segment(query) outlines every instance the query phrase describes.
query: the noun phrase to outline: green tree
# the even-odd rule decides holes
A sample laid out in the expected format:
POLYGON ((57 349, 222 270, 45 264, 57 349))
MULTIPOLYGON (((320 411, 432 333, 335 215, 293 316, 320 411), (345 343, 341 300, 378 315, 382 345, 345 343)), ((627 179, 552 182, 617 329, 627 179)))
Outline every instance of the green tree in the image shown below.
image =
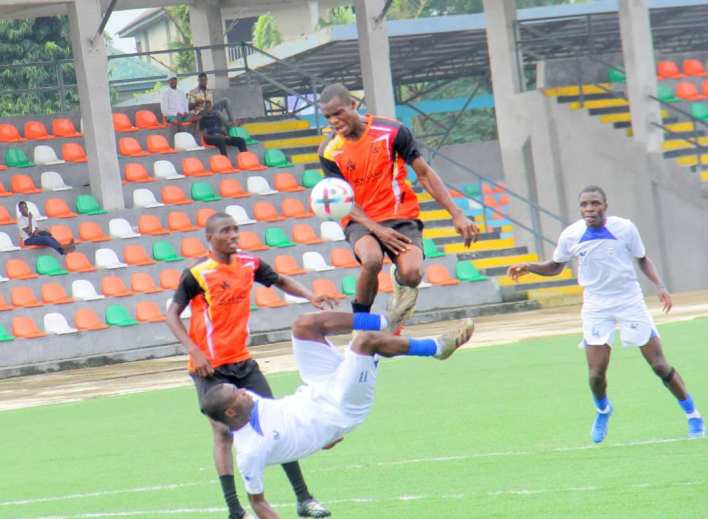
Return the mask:
POLYGON ((277 26, 275 19, 272 14, 269 12, 259 17, 253 27, 252 32, 253 45, 257 48, 262 49, 269 49, 283 42, 282 36, 277 26))
MULTIPOLYGON (((189 5, 177 5, 163 8, 163 10, 174 26, 177 30, 178 38, 168 42, 169 49, 177 49, 192 46, 192 35, 189 17, 189 5)), ((182 51, 177 53, 175 71, 179 73, 193 72, 195 69, 195 55, 193 51, 182 51)))
POLYGON ((324 18, 320 18, 317 27, 319 29, 336 25, 345 25, 355 23, 356 18, 353 6, 349 5, 343 6, 331 7, 324 18))
MULTIPOLYGON (((387 14, 387 18, 392 19, 398 19, 437 16, 469 14, 479 13, 483 11, 483 4, 482 0, 391 0, 387 14)), ((517 0, 516 4, 519 9, 549 5, 570 4, 584 3, 591 0, 517 0)))

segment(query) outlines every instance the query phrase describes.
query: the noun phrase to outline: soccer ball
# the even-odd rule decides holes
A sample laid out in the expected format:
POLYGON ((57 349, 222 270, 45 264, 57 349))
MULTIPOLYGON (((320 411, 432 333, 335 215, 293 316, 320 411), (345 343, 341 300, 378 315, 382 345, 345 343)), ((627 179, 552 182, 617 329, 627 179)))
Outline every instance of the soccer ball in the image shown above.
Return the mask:
POLYGON ((342 179, 334 178, 325 178, 316 184, 313 188, 310 195, 310 204, 313 211, 318 217, 327 220, 339 220, 350 214, 354 201, 354 194, 350 185, 342 179))

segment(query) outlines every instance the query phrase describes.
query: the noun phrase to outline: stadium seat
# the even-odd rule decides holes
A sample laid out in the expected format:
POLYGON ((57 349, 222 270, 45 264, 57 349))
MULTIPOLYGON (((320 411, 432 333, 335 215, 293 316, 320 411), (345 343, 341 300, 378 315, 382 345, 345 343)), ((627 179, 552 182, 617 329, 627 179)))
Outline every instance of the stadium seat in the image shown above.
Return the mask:
POLYGON ((257 202, 253 207, 253 213, 255 218, 259 221, 269 222, 282 221, 286 219, 279 215, 276 208, 271 203, 267 202, 257 202))
POLYGON ((202 258, 207 256, 208 252, 200 239, 195 237, 187 237, 182 239, 180 245, 180 249, 181 255, 187 258, 202 258))
POLYGON ((157 286, 148 272, 135 272, 131 274, 131 290, 136 293, 156 293, 161 292, 164 290, 157 286))
POLYGON ((172 244, 161 240, 156 240, 158 241, 153 242, 152 249, 152 255, 154 259, 158 261, 172 262, 181 261, 185 259, 178 255, 172 244))
POLYGON ((55 256, 45 255, 38 255, 35 262, 35 267, 37 274, 47 276, 59 276, 68 274, 68 271, 62 267, 58 260, 55 256))
POLYGON ((221 196, 215 193, 212 185, 206 182, 194 182, 191 187, 191 192, 190 192, 192 200, 202 202, 208 202, 217 201, 221 200, 221 196))
POLYGON ((708 97, 708 79, 702 82, 701 89, 703 95, 707 97, 708 97))
POLYGON ((123 113, 113 113, 112 118, 114 131, 119 132, 133 132, 138 131, 138 128, 134 126, 127 115, 123 113))
POLYGON ((236 166, 239 170, 250 171, 255 171, 264 170, 268 168, 261 164, 259 158, 254 152, 248 151, 238 153, 236 158, 237 162, 236 166))
POLYGON ((206 220, 217 212, 211 208, 201 208, 197 210, 196 218, 198 227, 202 228, 206 227, 206 220))
POLYGON ((86 301, 104 299, 105 296, 98 294, 90 281, 83 279, 73 280, 71 287, 72 297, 77 300, 86 301))
POLYGON ((139 217, 138 224, 138 229, 141 234, 154 236, 159 235, 169 234, 169 230, 164 227, 163 226, 158 216, 144 214, 139 217))
POLYGON ((227 198, 240 198, 247 197, 250 195, 245 191, 244 191, 239 181, 233 178, 228 178, 221 180, 219 186, 219 192, 222 197, 227 198))
POLYGON ((160 288, 167 290, 176 290, 179 284, 179 281, 181 277, 181 271, 174 269, 165 269, 160 272, 159 276, 160 284, 160 288))
POLYGON ((301 297, 294 296, 290 294, 286 293, 284 293, 284 297, 285 301, 288 305, 293 304, 305 304, 310 302, 306 299, 301 297))
POLYGON ((176 153, 176 150, 170 146, 168 141, 164 136, 157 134, 152 134, 147 136, 146 145, 148 152, 152 154, 169 154, 176 153))
POLYGON ((355 258, 352 252, 349 248, 334 248, 330 253, 330 259, 333 266, 337 268, 354 268, 358 266, 358 263, 355 258))
POLYGON ((65 259, 66 268, 71 272, 92 272, 97 269, 92 265, 88 259, 83 253, 79 252, 73 252, 66 254, 65 259))
POLYGON ((127 264, 120 261, 115 251, 110 248, 101 248, 95 251, 95 262, 97 267, 101 269, 115 269, 127 267, 127 264))
POLYGON ((134 231, 130 223, 126 219, 120 218, 114 218, 109 221, 109 234, 111 238, 120 239, 127 239, 139 237, 142 235, 134 231))
POLYGON ((228 157, 220 154, 216 154, 209 157, 209 164, 210 170, 214 173, 222 174, 237 173, 239 170, 233 166, 231 162, 228 157))
POLYGON ((44 329, 47 334, 63 335, 66 334, 77 333, 78 329, 70 327, 64 315, 53 312, 44 315, 43 320, 43 325, 44 329))
POLYGON ((246 144, 249 145, 258 144, 260 141, 255 140, 245 128, 241 127, 230 127, 228 133, 229 137, 230 136, 243 138, 246 144))
POLYGON ((294 164, 290 162, 281 149, 274 148, 272 149, 266 149, 264 153, 264 162, 266 166, 271 167, 283 168, 284 167, 292 167, 294 164))
POLYGON ((452 285, 459 284, 459 281, 451 276, 449 272, 445 266, 441 264, 432 264, 427 268, 426 275, 427 282, 428 282, 434 285, 452 285))
POLYGON ((263 195, 268 195, 277 193, 277 191, 272 189, 265 178, 260 176, 252 176, 247 179, 247 189, 250 194, 263 195))
POLYGON ((356 283, 357 279, 355 275, 348 275, 342 278, 341 285, 342 291, 345 295, 352 296, 356 295, 356 283))
MULTIPOLYGON (((683 71, 686 75, 696 77, 708 77, 708 71, 706 71, 701 61, 697 59, 685 59, 683 62, 683 71)), ((25 136, 28 137, 26 130, 25 132, 25 136)))
POLYGON ((161 322, 166 320, 165 316, 161 312, 157 304, 152 301, 139 301, 136 306, 136 317, 138 321, 152 323, 161 322))
POLYGON ((33 153, 34 163, 38 165, 56 165, 65 163, 65 161, 58 158, 55 151, 52 147, 45 145, 38 145, 34 147, 33 153))
POLYGON ((308 271, 315 271, 319 272, 324 271, 334 270, 333 266, 327 264, 326 260, 324 258, 319 252, 313 251, 308 251, 302 254, 304 268, 308 271))
POLYGON ((297 263, 296 259, 289 255, 279 255, 275 257, 274 264, 274 270, 279 274, 292 276, 293 275, 297 275, 304 274, 305 270, 301 268, 297 263))
POLYGON ((281 203, 281 207, 283 215, 287 218, 308 218, 314 216, 313 212, 307 210, 304 205, 300 200, 293 198, 284 198, 281 203))
POLYGON ((73 218, 78 215, 72 211, 67 204, 64 199, 58 198, 50 198, 45 201, 44 209, 48 217, 53 218, 73 218))
POLYGON ((186 194, 184 192, 179 186, 175 185, 167 185, 162 187, 161 194, 163 203, 169 205, 184 205, 191 204, 191 200, 187 198, 186 194))
POLYGON ((24 286, 20 286, 11 288, 11 304, 16 308, 30 308, 43 306, 43 303, 37 300, 31 288, 24 286))
POLYGON ((255 292, 255 299, 257 307, 268 308, 274 308, 287 306, 287 304, 277 293, 272 287, 266 288, 267 287, 257 286, 255 292))
POLYGON ((339 292, 335 284, 332 280, 325 278, 319 278, 314 280, 312 284, 312 288, 313 292, 317 295, 322 295, 327 296, 331 298, 337 299, 341 299, 345 298, 345 295, 339 292))
POLYGON ((157 201, 154 194, 148 189, 141 188, 133 191, 133 207, 136 208, 147 208, 145 209, 160 207, 166 204, 157 201))
POLYGON ((71 142, 62 144, 61 151, 63 160, 74 163, 83 163, 88 161, 85 150, 80 144, 71 142))
POLYGON ((99 223, 92 221, 86 221, 79 224, 79 239, 82 241, 97 242, 110 241, 111 237, 104 232, 99 223))
POLYGON ((0 197, 6 197, 13 196, 15 195, 11 192, 6 190, 3 184, 0 181, 0 197))
POLYGON ((20 136, 18 129, 14 125, 7 123, 0 123, 0 142, 5 143, 14 143, 25 142, 28 140, 20 136))
POLYGON ((56 138, 54 135, 49 134, 46 127, 42 122, 38 121, 27 121, 24 125, 24 134, 26 139, 33 140, 52 140, 56 138))
POLYGON ((197 230, 200 228, 193 224, 188 214, 181 211, 173 211, 168 214, 168 227, 171 232, 188 232, 197 230))
POLYGON ((256 220, 250 218, 244 208, 240 206, 236 205, 228 205, 224 211, 231 216, 239 226, 245 225, 252 224, 256 223, 256 220))
POLYGON ((0 232, 0 252, 10 252, 20 250, 19 246, 14 245, 11 238, 8 234, 4 232, 0 232))
MULTIPOLYGON (((192 315, 191 309, 191 305, 187 305, 180 316, 183 319, 187 319, 191 317, 192 315)), ((172 298, 168 298, 165 302, 165 309, 168 310, 173 300, 172 298)))
POLYGON ((678 79, 686 76, 680 72, 678 67, 676 63, 672 61, 666 60, 664 61, 660 61, 657 66, 657 75, 659 80, 670 79, 678 79))
POLYGON ((106 297, 127 297, 133 295, 133 291, 127 288, 121 278, 117 276, 104 276, 101 280, 101 293, 106 297))
POLYGON ((150 153, 142 149, 142 147, 138 140, 132 137, 123 137, 119 139, 119 151, 120 155, 128 157, 140 157, 149 156, 150 153))
POLYGON ((303 244, 316 244, 323 242, 317 236, 311 226, 307 224, 294 224, 292 230, 293 239, 296 243, 303 244))
POLYGON ((11 180, 11 192, 18 194, 35 194, 40 193, 43 191, 35 186, 31 176, 25 175, 12 175, 11 180))
POLYGON ((153 165, 153 173, 156 178, 170 180, 175 179, 184 178, 184 175, 179 174, 176 169, 173 163, 167 160, 158 160, 153 165))
POLYGON ((0 342, 4 342, 11 341, 15 339, 15 337, 7 331, 4 325, 0 324, 0 342))
POLYGON ((41 173, 40 182, 43 190, 48 191, 63 191, 70 190, 73 188, 66 184, 60 174, 56 172, 52 171, 48 171, 41 173))
POLYGON ((89 194, 83 194, 78 196, 75 201, 76 209, 79 214, 86 215, 94 215, 105 214, 108 212, 103 209, 100 205, 98 201, 93 195, 89 194))
POLYGON ((626 76, 624 72, 618 68, 610 67, 608 70, 608 82, 613 83, 624 83, 626 80, 626 76))
POLYGON ((4 160, 5 164, 9 167, 25 168, 34 166, 34 163, 30 161, 24 151, 20 148, 9 148, 5 151, 4 160))
POLYGON ((95 331, 107 329, 108 325, 101 321, 96 312, 88 308, 77 309, 74 315, 74 322, 76 327, 81 331, 95 331))
POLYGON ((54 224, 49 227, 49 231, 56 240, 63 246, 69 245, 72 241, 79 241, 74 238, 72 229, 69 226, 61 224, 54 224))
POLYGON ((689 101, 703 100, 707 98, 699 93, 695 84, 689 81, 682 81, 677 84, 676 89, 676 96, 681 99, 689 101))
POLYGON ((423 238, 422 242, 423 244, 423 249, 424 257, 427 259, 445 256, 445 253, 439 250, 437 246, 433 240, 429 238, 423 238))
POLYGON ((326 221, 320 223, 320 231, 322 239, 326 241, 341 241, 345 240, 345 236, 340 226, 337 222, 326 221))
POLYGON ((178 151, 194 151, 204 149, 204 147, 198 145, 192 134, 187 132, 177 132, 174 137, 174 148, 178 151))
POLYGON ((482 275, 470 260, 458 261, 456 265, 455 272, 455 277, 461 281, 466 281, 470 282, 481 281, 488 279, 487 276, 482 275))
POLYGON ((704 121, 708 121, 708 104, 700 103, 695 103, 690 106, 690 110, 691 116, 699 120, 704 121))
MULTIPOLYGON (((46 220, 48 217, 40 213, 39 209, 35 203, 30 201, 26 200, 27 207, 29 212, 33 215, 35 221, 39 221, 46 220)), ((16 204, 15 208, 15 212, 16 216, 19 216, 19 209, 16 204)))
POLYGON ((127 326, 137 325, 138 323, 130 314, 126 308, 121 305, 110 305, 105 310, 105 322, 110 326, 126 327, 127 326))
POLYGON ((46 334, 39 329, 31 317, 23 316, 19 316, 12 319, 12 332, 16 338, 37 338, 46 336, 46 334))
POLYGON ((161 123, 153 112, 148 110, 140 110, 135 113, 136 126, 141 129, 151 130, 156 129, 167 128, 167 123, 161 123))
POLYGON ((314 187, 318 182, 324 178, 323 174, 318 170, 304 170, 302 178, 302 184, 304 188, 310 189, 314 187))
POLYGON ((241 231, 239 234, 239 248, 248 251, 261 251, 266 250, 269 248, 263 244, 259 236, 255 232, 245 231, 241 231))
POLYGON ((145 183, 154 182, 158 179, 150 176, 144 165, 140 163, 127 163, 124 168, 124 183, 145 183))
POLYGON ((192 177, 211 176, 213 173, 210 171, 206 170, 203 164, 199 158, 193 157, 187 157, 182 160, 182 174, 188 177, 192 177))
POLYGON ((9 311, 13 309, 12 305, 7 303, 4 296, 0 293, 0 311, 9 311))
POLYGON ((154 260, 150 258, 147 252, 141 244, 131 244, 125 246, 123 250, 124 261, 129 265, 136 266, 146 266, 155 264, 154 260))
POLYGON ((274 175, 274 186, 277 191, 282 192, 293 192, 304 191, 304 188, 298 184, 296 178, 292 174, 288 173, 278 173, 274 175))
POLYGON ((33 279, 38 277, 38 275, 32 271, 29 265, 23 259, 9 259, 5 264, 5 271, 8 278, 12 280, 19 280, 33 279))
POLYGON ((672 103, 680 101, 680 99, 675 96, 673 90, 671 86, 660 82, 657 86, 657 98, 661 101, 665 102, 672 103))
POLYGON ((272 227, 265 230, 265 244, 269 247, 283 248, 290 247, 295 245, 288 237, 284 230, 278 227, 272 227))
POLYGON ((55 136, 60 137, 81 137, 81 133, 77 131, 73 123, 70 119, 64 118, 60 118, 52 120, 52 132, 55 136))
POLYGON ((64 304, 73 303, 74 299, 67 294, 63 286, 57 283, 46 283, 41 286, 41 296, 44 304, 64 304))
POLYGON ((389 272, 380 271, 377 276, 379 289, 378 287, 379 293, 393 293, 393 286, 389 272))

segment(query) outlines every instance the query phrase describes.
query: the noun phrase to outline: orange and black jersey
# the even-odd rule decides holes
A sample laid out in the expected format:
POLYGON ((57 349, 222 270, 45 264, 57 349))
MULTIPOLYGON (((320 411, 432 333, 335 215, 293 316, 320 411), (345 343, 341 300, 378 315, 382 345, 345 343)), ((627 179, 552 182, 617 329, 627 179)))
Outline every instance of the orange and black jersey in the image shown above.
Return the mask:
MULTIPOLYGON (((410 130, 398 121, 368 114, 365 117, 365 130, 357 140, 346 139, 333 132, 320 148, 320 161, 326 176, 342 178, 350 184, 354 191, 356 203, 368 217, 377 222, 395 219, 416 219, 420 211, 416 195, 406 181, 406 164, 410 164, 421 156, 417 144, 410 130)), ((342 223, 346 225, 350 219, 346 218, 342 223)))
MULTIPOLYGON (((240 253, 232 255, 229 264, 220 263, 211 258, 204 260, 185 270, 174 296, 174 301, 181 309, 191 302, 192 315, 189 332, 190 337, 210 361, 213 368, 227 364, 238 363, 251 357, 246 344, 249 336, 248 325, 250 314, 250 292, 254 281, 269 287, 280 280, 279 275, 267 264, 255 256, 240 253)), ((189 371, 193 370, 190 358, 189 371)))

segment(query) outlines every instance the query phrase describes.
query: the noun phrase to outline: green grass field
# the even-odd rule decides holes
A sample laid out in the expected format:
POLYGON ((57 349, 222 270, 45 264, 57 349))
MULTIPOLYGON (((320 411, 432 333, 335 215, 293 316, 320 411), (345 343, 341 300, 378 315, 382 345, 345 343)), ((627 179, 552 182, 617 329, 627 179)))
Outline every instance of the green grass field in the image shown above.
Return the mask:
MULTIPOLYGON (((312 493, 331 507, 335 518, 475 518, 541 518, 708 519, 708 440, 686 441, 686 422, 682 411, 634 349, 617 349, 610 370, 610 395, 616 409, 605 445, 593 446, 588 439, 593 410, 586 384, 584 358, 575 335, 463 351, 444 363, 427 359, 404 358, 381 363, 375 409, 367 422, 333 450, 318 454, 302 462, 312 493)), ((197 412, 194 389, 180 388, 0 413, 0 518, 134 518, 226 518, 211 460, 211 440, 207 423, 197 412)), ((700 408, 708 412, 708 318, 661 326, 668 359, 680 370, 700 408)), ((266 495, 285 519, 295 517, 293 497, 281 468, 272 466, 267 474, 266 495)), ((269 376, 277 395, 289 392, 299 383, 294 372, 269 376)))

